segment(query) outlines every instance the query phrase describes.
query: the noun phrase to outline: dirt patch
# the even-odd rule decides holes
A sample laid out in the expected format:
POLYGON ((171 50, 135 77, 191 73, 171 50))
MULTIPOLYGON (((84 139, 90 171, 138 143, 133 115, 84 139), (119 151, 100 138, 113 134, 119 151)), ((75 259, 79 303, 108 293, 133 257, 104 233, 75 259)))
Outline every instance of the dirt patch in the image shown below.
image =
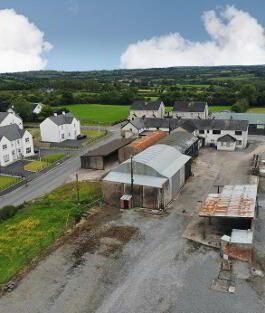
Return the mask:
POLYGON ((129 242, 134 235, 138 232, 138 228, 130 226, 114 226, 102 234, 102 238, 103 237, 113 238, 118 240, 122 243, 125 244, 129 242))

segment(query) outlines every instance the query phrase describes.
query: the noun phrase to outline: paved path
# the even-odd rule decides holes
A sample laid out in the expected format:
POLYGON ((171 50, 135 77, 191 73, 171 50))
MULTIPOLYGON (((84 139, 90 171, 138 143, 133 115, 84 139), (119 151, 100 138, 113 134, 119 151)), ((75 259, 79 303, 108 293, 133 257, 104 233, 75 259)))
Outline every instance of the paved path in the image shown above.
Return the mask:
POLYGON ((86 152, 96 148, 105 144, 115 139, 120 137, 120 133, 117 127, 113 126, 108 129, 112 135, 101 140, 90 146, 85 148, 81 151, 79 151, 71 158, 62 164, 48 172, 35 179, 26 186, 22 186, 21 188, 14 191, 0 198, 0 207, 8 205, 18 205, 24 202, 24 201, 28 201, 47 193, 53 190, 63 184, 70 174, 76 171, 80 168, 80 156, 86 152))

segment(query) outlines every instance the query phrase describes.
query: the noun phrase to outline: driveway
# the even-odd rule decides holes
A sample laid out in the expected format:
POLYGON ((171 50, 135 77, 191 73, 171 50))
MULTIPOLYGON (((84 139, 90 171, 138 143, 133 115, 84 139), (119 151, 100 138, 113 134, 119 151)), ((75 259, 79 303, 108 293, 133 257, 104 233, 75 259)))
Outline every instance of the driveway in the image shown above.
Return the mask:
MULTIPOLYGON (((142 214, 134 210, 124 211, 121 218, 106 224, 105 228, 115 225, 122 227, 134 227, 138 229, 138 233, 117 255, 102 253, 104 246, 110 241, 100 241, 100 244, 82 255, 82 262, 76 263, 76 251, 80 251, 80 247, 91 244, 92 234, 86 234, 64 245, 40 263, 38 267, 29 274, 13 292, 0 299, 0 312, 33 313, 169 313, 264 313, 265 307, 263 281, 259 287, 249 280, 245 280, 235 276, 235 294, 230 294, 214 291, 210 289, 212 281, 218 275, 220 264, 219 252, 193 243, 183 239, 182 235, 187 225, 198 212, 198 200, 204 200, 209 192, 215 189, 214 185, 218 183, 244 183, 248 181, 248 169, 251 153, 258 151, 265 151, 265 145, 261 146, 256 145, 251 148, 251 152, 224 152, 211 149, 203 149, 193 167, 194 176, 189 179, 179 196, 172 204, 168 216, 159 217, 151 214, 142 214)), ((264 221, 262 216, 257 232, 257 237, 259 241, 259 252, 264 254, 265 249, 264 240, 264 221)), ((111 240, 112 246, 116 242, 111 240)))

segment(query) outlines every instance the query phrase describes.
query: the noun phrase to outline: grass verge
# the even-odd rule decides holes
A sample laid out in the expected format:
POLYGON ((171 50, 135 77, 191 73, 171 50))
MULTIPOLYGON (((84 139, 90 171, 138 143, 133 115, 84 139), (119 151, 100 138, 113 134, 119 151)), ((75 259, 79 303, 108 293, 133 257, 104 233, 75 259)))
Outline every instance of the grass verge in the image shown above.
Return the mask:
POLYGON ((0 191, 1 191, 9 187, 14 184, 18 183, 21 179, 21 178, 14 177, 8 176, 0 176, 0 191))
POLYGON ((63 153, 59 153, 57 154, 53 154, 47 155, 43 157, 42 156, 42 160, 43 162, 52 164, 58 161, 63 158, 64 158, 65 155, 63 153))
POLYGON ((82 132, 82 134, 86 135, 89 138, 81 144, 84 146, 88 145, 97 140, 101 138, 106 136, 109 133, 106 131, 93 130, 83 129, 82 132))
POLYGON ((76 216, 78 216, 86 210, 85 206, 101 197, 101 183, 80 182, 79 187, 80 199, 82 206, 78 205, 77 200, 77 195, 75 183, 65 184, 54 191, 41 198, 36 199, 24 205, 24 208, 20 209, 16 215, 6 221, 0 223, 0 284, 6 283, 24 267, 31 262, 32 259, 43 254, 45 249, 50 245, 75 223, 76 216))
POLYGON ((24 166, 24 170, 32 172, 38 172, 42 170, 50 165, 50 163, 42 161, 36 160, 35 160, 30 163, 29 163, 24 166))

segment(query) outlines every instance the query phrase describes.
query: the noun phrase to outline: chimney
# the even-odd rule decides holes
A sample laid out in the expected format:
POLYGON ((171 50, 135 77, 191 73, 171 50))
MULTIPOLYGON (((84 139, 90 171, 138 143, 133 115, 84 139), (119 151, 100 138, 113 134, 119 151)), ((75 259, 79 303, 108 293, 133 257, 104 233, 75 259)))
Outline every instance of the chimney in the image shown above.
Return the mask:
POLYGON ((57 116, 57 114, 58 113, 54 112, 54 116, 57 116))

